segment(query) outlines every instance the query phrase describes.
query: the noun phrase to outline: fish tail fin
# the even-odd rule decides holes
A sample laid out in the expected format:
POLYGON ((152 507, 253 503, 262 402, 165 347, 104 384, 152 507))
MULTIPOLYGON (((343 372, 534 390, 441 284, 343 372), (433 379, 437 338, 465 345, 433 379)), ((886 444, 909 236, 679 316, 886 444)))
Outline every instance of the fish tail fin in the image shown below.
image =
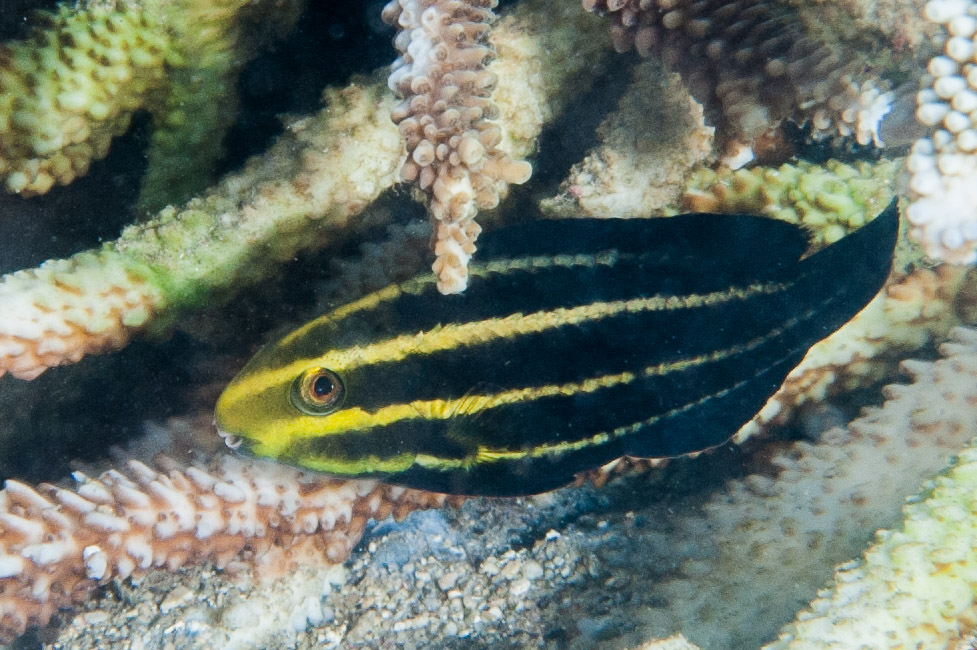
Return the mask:
POLYGON ((832 331, 848 320, 873 298, 886 282, 891 270, 894 249, 898 238, 900 220, 897 199, 893 199, 885 210, 864 226, 828 247, 801 261, 802 274, 812 286, 820 285, 822 291, 827 291, 832 287, 840 287, 844 296, 839 302, 856 308, 848 314, 838 313, 843 319, 832 327, 832 331), (846 278, 840 285, 839 278, 846 278))

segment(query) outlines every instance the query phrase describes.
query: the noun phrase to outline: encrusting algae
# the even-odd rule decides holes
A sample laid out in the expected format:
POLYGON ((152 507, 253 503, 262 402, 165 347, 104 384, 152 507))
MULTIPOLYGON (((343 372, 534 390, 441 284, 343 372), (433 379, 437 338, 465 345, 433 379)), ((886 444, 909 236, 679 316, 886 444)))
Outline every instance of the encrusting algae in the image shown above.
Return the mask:
MULTIPOLYGON (((968 0, 887 3, 887 14, 908 17, 856 36, 851 26, 870 23, 876 3, 820 2, 828 19, 818 26, 797 3, 760 0, 697 3, 584 3, 611 16, 604 22, 574 2, 523 1, 489 25, 493 2, 399 1, 387 12, 405 27, 433 8, 439 33, 461 34, 472 47, 462 66, 408 84, 413 98, 396 98, 380 76, 326 91, 323 111, 290 119, 285 133, 264 153, 204 192, 207 173, 193 171, 188 182, 146 180, 140 206, 157 213, 99 248, 0 279, 0 371, 25 379, 92 353, 118 350, 136 336, 160 337, 271 275, 299 252, 336 244, 363 218, 389 223, 389 211, 368 209, 385 190, 416 174, 433 219, 462 234, 436 252, 459 286, 476 231, 473 209, 439 211, 435 177, 459 181, 484 225, 500 217, 489 210, 510 184, 528 180, 527 160, 545 126, 587 139, 566 128, 580 113, 609 110, 602 136, 607 147, 576 167, 556 205, 586 205, 591 186, 613 198, 615 186, 634 189, 643 169, 671 184, 667 193, 630 202, 635 217, 688 211, 689 207, 756 212, 808 224, 823 242, 835 240, 897 195, 913 226, 888 287, 851 324, 815 348, 739 438, 793 419, 847 391, 892 381, 895 365, 944 339, 952 327, 977 317, 973 271, 925 258, 972 263, 972 213, 960 196, 975 160, 966 126, 977 7, 968 0), (665 118, 688 98, 655 108, 656 94, 640 87, 616 107, 577 107, 574 100, 632 59, 611 51, 632 45, 678 72, 706 110, 685 109, 676 139, 696 152, 650 154, 636 131, 641 111, 665 118), (886 125, 914 114, 930 134, 917 141, 907 162, 884 148, 879 162, 752 166, 733 173, 710 165, 789 157, 794 143, 776 127, 792 121, 831 152, 835 138, 886 144, 886 125), (418 96, 447 91, 460 106, 479 109, 455 122, 447 105, 432 114, 436 128, 429 136, 418 96), (741 15, 772 16, 739 35, 718 29, 721 19, 741 15), (777 56, 760 71, 743 52, 767 48, 777 56), (483 16, 485 27, 454 27, 456 17, 483 16), (807 66, 808 56, 824 50, 826 67, 807 66), (951 201, 933 202, 937 186, 949 188, 951 201), (447 83, 455 73, 471 76, 470 85, 447 83), (730 58, 711 55, 718 39, 730 58), (714 146, 709 126, 719 127, 720 146, 714 146), (926 70, 913 68, 912 58, 930 61, 926 70)), ((347 483, 236 459, 217 457, 198 467, 164 461, 157 469, 136 461, 99 479, 82 477, 77 491, 9 483, 0 520, 0 625, 8 637, 48 620, 57 608, 79 600, 98 582, 150 569, 238 559, 289 567, 288 557, 338 561, 356 544, 369 517, 440 504, 439 498, 376 485, 347 483)), ((760 531, 747 525, 757 508, 734 506, 741 497, 766 506, 807 501, 768 482, 791 473, 849 484, 882 462, 909 467, 923 445, 929 459, 917 475, 893 468, 884 508, 859 491, 850 501, 853 525, 836 536, 850 541, 824 557, 788 599, 771 585, 768 630, 735 638, 756 648, 826 583, 830 566, 854 557, 876 528, 890 528, 857 566, 844 566, 834 587, 783 633, 777 647, 843 647, 852 639, 887 648, 902 642, 938 648, 962 636, 976 597, 964 541, 974 516, 966 502, 969 450, 897 520, 898 503, 976 434, 956 409, 904 408, 910 392, 917 404, 973 404, 972 334, 958 330, 935 365, 907 365, 917 379, 911 388, 888 388, 884 427, 919 441, 889 448, 862 423, 803 448, 804 462, 792 469, 789 453, 756 456, 760 478, 731 483, 711 499, 709 511, 749 544, 775 554, 794 540, 789 514, 760 531), (953 568, 952 607, 929 602, 935 564, 953 568), (861 463, 846 476, 815 461, 832 445, 861 463), (862 436, 872 443, 857 453, 844 446, 862 436), (847 616, 852 606, 873 615, 847 616)), ((256 46, 251 18, 266 4, 189 1, 60 7, 31 36, 3 48, 0 60, 0 172, 9 190, 37 194, 84 173, 141 107, 153 117, 150 178, 165 179, 175 169, 211 170, 220 146, 199 142, 201 132, 219 138, 227 123, 201 106, 234 106, 233 79, 256 46), (10 93, 31 94, 53 78, 68 84, 54 94, 61 111, 33 111, 10 93), (66 36, 84 25, 95 35, 87 51, 127 52, 86 69, 83 41, 66 36), (211 26, 223 34, 221 50, 206 57, 192 45, 211 26), (78 94, 82 78, 118 78, 112 94, 78 94), (195 15, 215 21, 194 36, 195 15), (201 99, 199 83, 223 103, 201 99), (39 130, 37 114, 53 121, 39 130)), ((619 614, 641 623, 617 635, 622 648, 679 632, 705 647, 720 624, 706 614, 726 602, 749 603, 758 581, 732 577, 722 590, 685 588, 709 573, 702 557, 672 556, 681 581, 651 575, 640 590, 672 604, 668 612, 622 608, 619 614)), ((673 522, 675 540, 709 545, 715 526, 654 509, 656 520, 673 522)), ((436 644, 449 625, 415 624, 398 632, 436 644)), ((512 613, 461 598, 461 610, 496 622, 512 613)), ((496 627, 465 627, 463 616, 455 632, 504 641, 496 627)), ((666 529, 641 552, 662 558, 670 545, 666 529)), ((584 646, 595 638, 583 621, 566 633, 584 646)), ((358 639, 340 610, 330 633, 358 639)), ((521 201, 537 201, 547 189, 532 179, 521 201)), ((538 644, 556 624, 552 615, 531 638, 538 644)), ((363 256, 364 269, 378 266, 369 255, 391 250, 381 245, 363 256)), ((290 3, 279 25, 295 20, 298 5, 290 3)), ((391 264, 395 274, 413 263, 410 255, 391 264)), ((742 562, 731 545, 723 555, 732 566, 742 562)), ((613 544, 613 529, 591 534, 613 544)), ((573 604, 573 590, 550 593, 573 604)), ((771 451, 787 443, 751 442, 771 451)), ((558 583, 549 558, 539 564, 558 583)), ((370 272, 345 276, 372 282, 370 272)), ((829 537, 821 528, 807 542, 829 537)))

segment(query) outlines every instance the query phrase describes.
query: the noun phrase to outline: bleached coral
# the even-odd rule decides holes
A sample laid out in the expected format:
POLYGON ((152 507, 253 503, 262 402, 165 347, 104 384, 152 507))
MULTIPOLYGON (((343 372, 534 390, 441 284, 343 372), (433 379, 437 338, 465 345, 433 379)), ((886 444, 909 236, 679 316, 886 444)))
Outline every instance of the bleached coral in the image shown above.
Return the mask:
POLYGON ((753 420, 742 428, 736 438, 741 440, 761 429, 783 423, 803 405, 822 402, 845 391, 879 382, 891 375, 902 354, 923 348, 940 340, 955 326, 961 324, 960 311, 972 311, 975 307, 972 294, 974 281, 964 269, 944 266, 935 270, 919 269, 906 276, 891 280, 881 293, 847 324, 832 335, 813 346, 800 364, 789 373, 783 384, 753 420))
POLYGON ((689 94, 676 74, 666 72, 658 61, 645 61, 634 67, 631 83, 619 102, 616 111, 606 118, 596 130, 601 143, 588 153, 582 161, 574 165, 556 197, 543 201, 541 207, 545 213, 563 217, 643 217, 652 215, 673 204, 687 182, 687 177, 695 166, 713 160, 713 128, 705 125, 702 108, 689 94))
POLYGON ((529 163, 512 160, 500 147, 504 137, 502 126, 495 121, 499 111, 490 98, 497 79, 485 66, 493 54, 487 38, 497 0, 393 0, 384 9, 383 20, 398 27, 395 45, 400 55, 389 78, 389 85, 402 99, 390 113, 406 143, 408 157, 401 170, 404 181, 413 182, 426 193, 433 223, 436 260, 433 267, 441 293, 459 293, 467 287, 467 269, 480 228, 474 220, 477 210, 496 207, 508 184, 526 182, 532 172, 529 163))

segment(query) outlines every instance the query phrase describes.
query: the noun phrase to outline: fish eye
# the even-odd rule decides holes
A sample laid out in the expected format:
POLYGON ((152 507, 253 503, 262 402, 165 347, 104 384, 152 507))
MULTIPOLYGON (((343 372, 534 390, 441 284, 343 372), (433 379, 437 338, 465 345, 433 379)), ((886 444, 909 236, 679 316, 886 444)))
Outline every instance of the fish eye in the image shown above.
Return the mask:
POLYGON ((335 411, 341 406, 345 396, 345 387, 339 376, 332 371, 321 367, 316 367, 303 372, 293 383, 290 395, 291 401, 296 408, 309 415, 326 415, 335 411))

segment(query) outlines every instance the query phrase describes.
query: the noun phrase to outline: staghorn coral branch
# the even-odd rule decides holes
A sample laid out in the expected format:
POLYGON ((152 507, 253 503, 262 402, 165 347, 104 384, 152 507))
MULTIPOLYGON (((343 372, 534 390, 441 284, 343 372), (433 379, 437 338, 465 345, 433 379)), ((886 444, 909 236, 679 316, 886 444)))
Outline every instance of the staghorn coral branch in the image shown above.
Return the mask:
POLYGON ((31 39, 0 46, 0 178, 8 191, 26 196, 46 193, 55 184, 67 184, 86 173, 91 162, 106 156, 113 137, 126 131, 135 111, 146 108, 153 117, 153 130, 139 209, 158 209, 170 201, 183 200, 206 186, 213 163, 221 154, 221 139, 236 115, 236 98, 226 90, 234 86, 238 72, 268 41, 288 30, 297 18, 301 0, 247 2, 243 0, 150 0, 109 4, 86 0, 73 7, 61 6, 55 14, 40 14, 31 39), (243 25, 258 15, 266 20, 262 27, 243 25))
POLYGON ((343 481, 301 472, 276 464, 222 456, 212 467, 184 466, 166 458, 160 461, 165 470, 159 471, 132 460, 123 471, 111 470, 94 479, 76 471, 74 490, 43 484, 37 489, 9 480, 0 494, 0 638, 10 639, 32 625, 45 625, 55 611, 83 599, 90 589, 113 578, 140 577, 156 567, 175 568, 207 561, 223 567, 247 548, 256 567, 286 566, 308 544, 327 562, 343 561, 361 536, 368 519, 382 520, 392 513, 399 518, 414 509, 442 506, 447 497, 382 485, 374 481, 343 481))
POLYGON ((640 62, 631 72, 632 81, 613 112, 596 129, 601 143, 589 152, 583 160, 573 165, 557 196, 541 202, 540 207, 546 214, 563 217, 604 217, 609 216, 645 217, 659 214, 671 207, 687 182, 689 173, 699 165, 712 163, 714 159, 714 128, 705 125, 702 107, 689 93, 677 74, 667 72, 661 62, 652 59, 640 62))
POLYGON ((405 140, 408 156, 401 170, 402 178, 425 192, 434 228, 435 270, 439 290, 446 294, 463 292, 467 285, 467 268, 480 228, 474 219, 479 208, 495 208, 510 183, 521 184, 529 179, 532 167, 524 161, 513 161, 500 147, 505 137, 502 126, 495 121, 499 108, 489 99, 498 79, 485 65, 494 55, 487 39, 497 0, 393 0, 383 10, 383 20, 398 27, 395 45, 400 54, 387 83, 402 99, 390 113, 405 140))
POLYGON ((127 130, 133 111, 148 102, 151 92, 164 86, 167 65, 179 65, 181 61, 157 16, 137 8, 113 9, 94 5, 84 11, 61 7, 56 14, 44 15, 32 39, 0 46, 0 178, 7 191, 27 196, 46 193, 55 183, 65 184, 86 173, 91 162, 106 156, 112 138, 127 130))
POLYGON ((612 35, 616 49, 622 52, 634 48, 643 56, 655 54, 679 69, 696 98, 708 107, 718 107, 726 141, 726 163, 737 168, 752 159, 759 140, 786 119, 811 126, 814 137, 838 135, 855 137, 859 143, 879 142, 879 123, 890 107, 891 96, 888 83, 880 79, 859 53, 831 46, 811 38, 803 31, 792 9, 771 0, 582 0, 585 9, 611 15, 613 22, 612 35))
MULTIPOLYGON (((217 301, 267 275, 297 252, 322 245, 395 181, 404 156, 399 133, 387 117, 395 100, 380 82, 355 83, 343 91, 326 91, 324 111, 292 123, 288 131, 267 153, 181 209, 166 208, 147 223, 127 228, 119 239, 100 249, 0 278, 0 372, 30 379, 53 365, 77 361, 86 354, 120 348, 134 335, 164 333, 188 311, 217 301)), ((543 125, 570 97, 564 80, 598 72, 592 64, 604 42, 594 34, 598 25, 568 8, 542 15, 529 6, 499 22, 492 37, 500 57, 495 63, 507 79, 496 88, 506 100, 498 118, 508 126, 510 151, 519 156, 527 152, 543 125), (575 49, 584 55, 567 62, 567 52, 575 49)))
MULTIPOLYGON (((26 310, 36 309, 37 319, 18 322, 15 335, 2 340, 7 364, 12 355, 25 355, 18 345, 33 351, 24 357, 27 364, 16 369, 25 374, 37 373, 48 364, 60 363, 96 349, 118 347, 134 333, 164 331, 186 311, 213 297, 226 295, 232 285, 248 281, 247 265, 255 264, 254 276, 267 272, 275 262, 266 258, 271 250, 283 255, 298 247, 298 243, 276 247, 268 244, 279 236, 264 233, 259 226, 265 216, 254 206, 260 196, 292 197, 295 206, 312 202, 301 190, 289 195, 286 190, 293 185, 308 188, 320 181, 311 172, 300 181, 295 181, 296 169, 305 164, 288 160, 284 146, 275 160, 263 159, 268 174, 240 175, 231 179, 238 187, 224 187, 183 210, 166 211, 154 222, 152 235, 143 238, 141 229, 132 229, 132 239, 122 239, 103 250, 88 253, 89 258, 57 263, 51 268, 20 276, 24 283, 0 298, 3 307, 15 305, 26 310), (238 237, 238 230, 248 230, 252 241, 261 242, 260 252, 253 258, 242 254, 244 238, 230 242, 224 250, 217 245, 225 236, 238 237), (120 305, 106 317, 90 309, 100 303, 103 295, 111 296, 111 303, 120 305), (90 322, 102 327, 105 322, 104 343, 98 343, 98 331, 88 342, 90 322), (220 249, 224 258, 193 257, 198 246, 210 253, 220 249), (39 336, 38 329, 48 326, 59 334, 39 336), (240 218, 242 213, 256 212, 256 222, 240 218), (162 241, 155 247, 149 241, 158 234, 162 241), (220 231, 225 216, 230 233, 220 231), (41 360, 30 359, 32 353, 41 360)), ((935 273, 926 272, 912 276, 913 282, 901 285, 899 300, 889 304, 897 315, 903 316, 917 309, 921 320, 928 309, 938 310, 941 322, 951 319, 956 290, 951 287, 958 281, 942 268, 935 273), (935 306, 929 300, 934 296, 940 297, 935 306)), ((813 374, 816 385, 822 388, 857 374, 864 365, 859 344, 853 348, 846 342, 840 342, 837 347, 842 353, 828 375, 813 374)), ((549 74, 551 69, 587 59, 586 46, 567 38, 568 47, 555 38, 548 47, 563 47, 560 66, 528 61, 511 79, 532 69, 530 63, 549 74)), ((923 379, 920 391, 924 400, 920 406, 894 419, 885 426, 909 423, 931 430, 934 422, 914 419, 916 412, 934 413, 925 409, 941 399, 932 382, 923 379)), ((890 351, 902 344, 874 337, 885 320, 868 319, 866 326, 871 344, 890 351)), ((301 156, 321 155, 322 148, 306 145, 294 133, 288 136, 301 156)), ((533 114, 537 124, 546 121, 538 113, 553 109, 547 102, 541 101, 529 108, 518 109, 533 114)), ((519 102, 499 101, 501 121, 510 126, 514 121, 507 115, 519 102)), ((531 142, 534 135, 531 129, 510 128, 524 142, 531 142)), ((715 511, 728 522, 728 505, 720 497, 715 504, 715 511)), ((869 453, 866 475, 876 475, 878 455, 869 453)), ((501 57, 491 65, 508 64, 515 58, 504 55, 505 47, 494 43, 501 57)), ((541 88, 552 79, 555 84, 565 83, 566 78, 558 75, 534 80, 541 88)), ((310 232, 294 224, 283 237, 301 239, 300 233, 310 232)), ((324 220, 338 228, 343 227, 349 215, 324 220)), ((389 108, 383 93, 378 91, 375 110, 389 108)), ((797 498, 779 501, 786 508, 808 498, 801 493, 797 498)), ((915 450, 894 453, 897 459, 911 459, 915 450)), ((741 531, 747 544, 756 537, 744 526, 741 531)), ((293 124, 295 132, 300 132, 315 120, 293 124)), ((533 9, 551 20, 554 14, 537 6, 533 9)), ((911 328, 904 328, 909 336, 926 337, 911 328)), ((898 585, 905 587, 906 574, 898 574, 898 585)), ((953 215, 935 212, 930 215, 935 219, 953 215)), ((540 96, 551 97, 556 93, 548 88, 540 96)), ((766 485, 752 485, 757 492, 764 492, 766 485)), ((318 144, 325 148, 333 142, 324 139, 318 144)), ((391 165, 391 178, 396 174, 396 162, 391 165)), ((972 416, 972 409, 967 409, 963 417, 972 416)), ((375 181, 366 174, 363 183, 375 181)), ((501 85, 508 75, 499 75, 501 85)), ((324 236, 329 237, 333 231, 328 229, 324 236)), ((939 156, 931 156, 940 165, 939 156)), ((914 315, 908 322, 917 323, 914 315)))
MULTIPOLYGON (((946 359, 936 362, 911 362, 905 365, 915 380, 911 386, 889 387, 885 406, 871 410, 844 428, 824 433, 819 440, 772 446, 772 459, 763 463, 758 473, 732 481, 696 508, 680 498, 631 506, 639 516, 663 525, 637 525, 624 537, 592 530, 592 526, 576 527, 558 512, 551 515, 566 539, 580 539, 578 549, 590 555, 616 558, 619 569, 613 575, 649 570, 657 577, 644 579, 655 595, 650 606, 624 612, 628 633, 661 630, 665 620, 705 647, 754 647, 765 633, 755 620, 784 620, 804 593, 812 593, 830 574, 830 566, 856 554, 871 530, 896 523, 906 490, 943 465, 951 454, 975 434, 972 406, 977 358, 977 334, 953 334, 953 344, 942 347, 946 359), (635 547, 626 555, 609 548, 604 553, 593 547, 605 540, 612 546, 635 547)), ((272 544, 257 553, 254 562, 274 568, 306 556, 304 545, 317 538, 298 536, 285 548, 272 544)), ((947 624, 938 608, 911 609, 928 617, 910 634, 926 634, 945 643, 947 624), (943 631, 928 625, 935 616, 943 631)), ((536 508, 545 508, 550 498, 558 509, 578 500, 580 495, 553 494, 535 501, 536 508)), ((395 612, 385 631, 413 613, 413 602, 405 595, 405 612, 395 612)), ((830 647, 849 648, 842 631, 830 647)), ((576 599, 583 585, 563 582, 576 599)), ((954 591, 955 598, 973 598, 973 591, 954 591)), ((384 572, 386 579, 398 582, 402 576, 384 572)), ((834 632, 821 630, 819 636, 828 639, 834 632)), ((262 515, 278 516, 273 506, 262 515)), ((900 621, 894 621, 891 629, 902 630, 900 621)), ((603 518, 610 515, 605 508, 597 508, 603 518)), ((869 643, 869 647, 891 647, 883 643, 869 643)), ((559 585, 551 598, 561 599, 559 585)), ((414 559, 424 563, 424 550, 414 559)), ((267 482, 254 480, 259 489, 267 482)))
POLYGON ((223 154, 223 138, 237 116, 237 95, 235 89, 240 72, 249 61, 292 29, 305 5, 305 0, 152 0, 149 5, 162 15, 161 19, 173 34, 174 47, 184 62, 170 71, 165 95, 149 106, 153 119, 153 129, 147 155, 148 165, 142 181, 136 208, 141 212, 155 212, 168 204, 181 202, 208 187, 214 179, 213 167, 223 154))
MULTIPOLYGON (((838 567, 832 587, 820 593, 817 599, 781 632, 780 638, 767 648, 804 649, 848 647, 893 648, 897 647, 944 648, 962 636, 977 610, 977 558, 973 541, 977 531, 977 448, 972 441, 942 474, 925 485, 922 493, 904 506, 902 528, 877 533, 875 543, 860 560, 838 567)), ((977 329, 956 328, 941 349, 945 358, 935 363, 906 362, 903 367, 916 378, 911 386, 888 386, 886 406, 862 425, 869 435, 882 435, 896 427, 928 432, 939 443, 977 435, 977 420, 974 415, 977 374, 977 329)))
POLYGON ((393 183, 401 152, 396 130, 376 109, 390 102, 378 83, 331 94, 329 107, 313 120, 296 124, 264 158, 252 161, 244 171, 228 178, 205 197, 191 201, 180 212, 169 207, 148 223, 127 228, 119 239, 96 252, 87 252, 4 277, 0 284, 0 370, 29 379, 51 366, 76 360, 89 353, 122 347, 134 333, 163 333, 189 309, 254 281, 299 250, 314 244, 317 229, 329 226, 333 232, 393 183))

